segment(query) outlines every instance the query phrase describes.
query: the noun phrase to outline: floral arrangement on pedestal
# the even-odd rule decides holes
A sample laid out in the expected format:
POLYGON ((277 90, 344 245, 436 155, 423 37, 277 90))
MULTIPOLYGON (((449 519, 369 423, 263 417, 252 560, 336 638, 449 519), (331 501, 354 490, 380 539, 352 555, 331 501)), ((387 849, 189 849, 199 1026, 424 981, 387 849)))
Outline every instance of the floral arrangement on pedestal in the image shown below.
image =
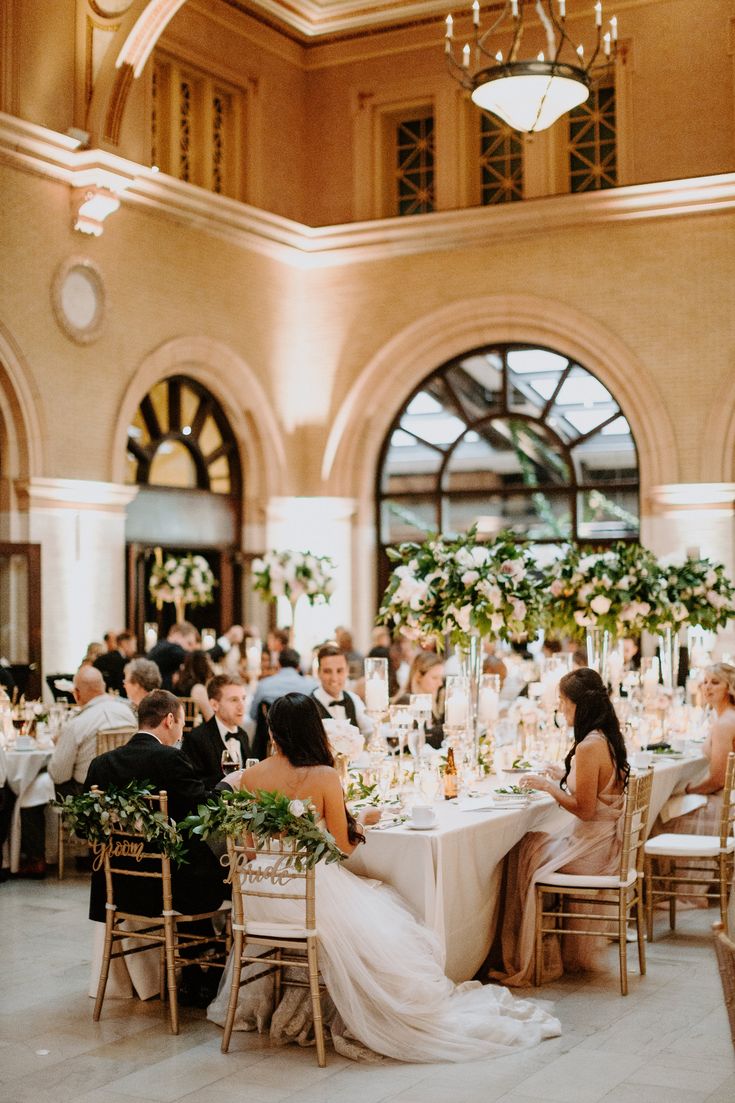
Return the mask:
POLYGON ((332 573, 336 564, 327 556, 316 556, 310 552, 278 551, 274 550, 253 561, 254 590, 260 592, 265 600, 272 601, 284 596, 294 607, 300 596, 305 596, 311 605, 328 602, 334 591, 334 581, 332 573))
POLYGON ((479 542, 475 527, 453 540, 435 536, 421 544, 407 543, 388 549, 388 556, 395 565, 378 616, 378 621, 412 638, 434 636, 441 647, 447 634, 453 644, 466 648, 473 634, 509 640, 534 633, 540 621, 542 605, 536 565, 528 548, 509 533, 502 533, 491 543, 479 542))
POLYGON ((605 551, 590 551, 569 545, 562 557, 544 568, 542 586, 545 596, 547 627, 573 637, 579 637, 588 629, 599 628, 618 636, 639 634, 643 629, 655 630, 655 611, 657 607, 659 570, 655 556, 641 545, 618 542, 605 551))
POLYGON ((173 602, 176 608, 176 616, 178 621, 184 620, 186 605, 203 606, 211 603, 214 599, 213 593, 216 582, 212 571, 206 559, 202 555, 189 554, 182 556, 168 556, 154 564, 149 584, 149 593, 156 602, 173 602))
POLYGON ((667 625, 676 628, 683 624, 702 627, 710 632, 724 626, 735 614, 735 588, 725 572, 724 565, 702 558, 688 556, 684 558, 671 556, 662 558, 659 562, 659 573, 658 600, 652 614, 659 628, 667 625))

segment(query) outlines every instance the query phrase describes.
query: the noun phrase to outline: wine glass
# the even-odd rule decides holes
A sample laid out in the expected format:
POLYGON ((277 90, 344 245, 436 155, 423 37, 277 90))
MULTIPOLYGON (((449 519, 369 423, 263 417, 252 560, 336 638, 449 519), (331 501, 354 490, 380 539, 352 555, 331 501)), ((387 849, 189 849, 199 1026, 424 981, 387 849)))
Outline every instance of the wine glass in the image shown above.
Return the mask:
POLYGON ((221 756, 221 766, 224 777, 240 769, 241 765, 234 757, 228 747, 225 747, 221 756))
POLYGON ((409 732, 408 738, 410 751, 415 760, 419 758, 425 745, 425 735, 427 727, 431 725, 433 718, 433 699, 431 694, 410 694, 410 705, 414 719, 414 726, 409 732))
POLYGON ((438 773, 433 764, 429 764, 421 768, 419 775, 419 788, 424 799, 427 804, 433 804, 438 796, 440 785, 440 781, 438 773))
POLYGON ((413 712, 410 705, 392 705, 389 711, 391 730, 396 733, 398 741, 398 754, 401 755, 406 747, 408 739, 408 733, 413 724, 413 712))

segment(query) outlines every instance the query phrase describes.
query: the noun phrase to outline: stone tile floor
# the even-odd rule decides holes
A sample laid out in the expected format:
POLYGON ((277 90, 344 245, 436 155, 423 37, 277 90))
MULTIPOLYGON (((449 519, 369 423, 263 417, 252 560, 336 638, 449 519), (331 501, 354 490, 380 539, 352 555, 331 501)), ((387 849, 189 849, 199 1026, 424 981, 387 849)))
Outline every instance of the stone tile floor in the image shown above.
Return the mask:
MULTIPOLYGON (((171 1037, 159 1001, 108 1000, 99 1024, 92 1023, 92 1002, 87 995, 90 936, 86 920, 87 882, 75 876, 63 882, 14 881, 0 886, 0 1103, 342 1103, 444 1103, 527 1103, 540 1100, 578 1103, 731 1103, 735 1100, 735 1061, 710 936, 714 912, 682 912, 676 937, 665 936, 663 915, 658 921, 659 937, 649 950, 649 973, 643 980, 631 973, 629 997, 619 997, 616 972, 545 987, 539 995, 555 1002, 564 1036, 514 1056, 459 1065, 354 1064, 328 1050, 328 1068, 319 1070, 312 1050, 272 1048, 265 1037, 235 1033, 229 1054, 220 1054, 221 1032, 197 1011, 182 1009, 182 1033, 171 1037)), ((610 947, 610 969, 615 970, 616 947, 610 947)))

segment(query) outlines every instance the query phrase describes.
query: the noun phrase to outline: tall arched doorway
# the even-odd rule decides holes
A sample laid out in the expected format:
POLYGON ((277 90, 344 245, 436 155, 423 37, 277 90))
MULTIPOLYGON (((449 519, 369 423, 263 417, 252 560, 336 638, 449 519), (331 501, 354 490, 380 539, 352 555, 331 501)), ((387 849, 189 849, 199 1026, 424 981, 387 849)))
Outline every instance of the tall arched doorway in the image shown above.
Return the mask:
POLYGON ((240 553, 242 474, 237 442, 226 415, 217 399, 199 382, 184 374, 171 376, 157 383, 142 399, 128 429, 126 482, 139 485, 139 492, 127 511, 126 534, 128 553, 128 618, 142 641, 143 623, 154 620, 164 635, 174 620, 174 607, 169 602, 158 608, 149 595, 150 574, 157 559, 193 551, 206 557, 218 583, 212 605, 187 609, 187 617, 200 628, 211 627, 219 631, 241 618, 240 553))
POLYGON ((628 421, 614 396, 586 367, 550 348, 517 343, 493 345, 471 350, 441 366, 417 386, 396 416, 384 442, 378 468, 376 492, 379 559, 378 589, 382 592, 388 575, 387 546, 406 540, 422 540, 429 531, 462 532, 474 524, 489 538, 505 527, 538 545, 554 545, 570 540, 601 544, 618 539, 637 539, 639 532, 639 477, 637 449, 628 421))

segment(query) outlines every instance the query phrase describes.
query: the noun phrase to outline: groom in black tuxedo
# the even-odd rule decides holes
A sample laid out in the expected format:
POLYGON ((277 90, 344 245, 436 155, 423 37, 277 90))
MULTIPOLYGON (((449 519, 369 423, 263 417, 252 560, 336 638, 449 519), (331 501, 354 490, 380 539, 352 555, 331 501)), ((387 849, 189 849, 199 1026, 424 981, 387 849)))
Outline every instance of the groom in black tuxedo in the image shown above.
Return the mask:
POLYGON ((184 734, 182 751, 189 759, 196 774, 207 789, 213 789, 223 778, 222 759, 224 751, 229 751, 229 757, 235 761, 239 758, 238 768, 243 766, 249 754, 248 735, 241 726, 245 715, 245 686, 238 676, 222 674, 214 677, 208 682, 207 691, 214 716, 209 720, 184 734))
MULTIPOLYGON (((210 795, 185 756, 176 746, 183 733, 184 711, 178 698, 164 690, 154 690, 142 699, 138 707, 139 732, 125 745, 96 757, 90 765, 84 785, 86 791, 96 786, 103 790, 111 785, 121 788, 133 780, 151 783, 154 790, 167 790, 169 815, 178 822, 197 809, 210 795)), ((172 862, 173 907, 184 914, 215 910, 230 892, 229 886, 224 884, 224 871, 210 848, 198 837, 189 834, 187 839, 188 861, 180 866, 172 862)), ((162 904, 160 881, 146 878, 120 877, 118 909, 136 914, 160 915, 162 904)), ((106 894, 103 870, 92 874, 90 901, 90 919, 104 923, 106 894)))

